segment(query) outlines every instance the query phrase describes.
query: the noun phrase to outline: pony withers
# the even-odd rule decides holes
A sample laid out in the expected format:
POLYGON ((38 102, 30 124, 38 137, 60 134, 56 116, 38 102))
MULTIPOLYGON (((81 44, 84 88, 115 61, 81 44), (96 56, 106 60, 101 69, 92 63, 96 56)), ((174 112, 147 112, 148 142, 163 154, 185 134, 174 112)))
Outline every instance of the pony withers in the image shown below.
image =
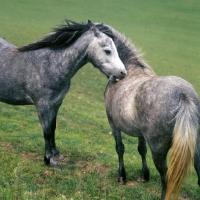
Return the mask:
POLYGON ((20 47, 16 47, 9 43, 3 39, 0 39, 0 101, 6 103, 14 105, 35 105, 42 128, 45 142, 45 151, 44 160, 47 165, 59 167, 58 162, 56 161, 65 158, 60 153, 56 146, 55 139, 56 119, 58 110, 61 105, 64 98, 70 87, 71 79, 80 68, 87 63, 90 62, 108 77, 113 76, 122 79, 126 76, 126 70, 118 55, 117 51, 112 39, 97 28, 89 21, 86 23, 77 23, 72 21, 66 20, 66 24, 54 29, 54 32, 45 36, 41 39, 30 44, 20 47), (55 158, 57 155, 57 160, 55 158))
POLYGON ((144 60, 132 43, 128 41, 125 37, 108 25, 96 24, 100 31, 105 29, 107 34, 112 35, 112 38, 117 48, 119 56, 125 66, 127 71, 127 75, 123 80, 119 81, 114 77, 109 79, 105 92, 105 102, 108 119, 116 144, 116 150, 118 154, 119 161, 118 180, 126 183, 126 173, 123 160, 124 148, 121 135, 121 131, 133 137, 138 137, 138 150, 142 159, 142 170, 141 179, 148 182, 150 174, 146 161, 146 151, 147 153, 146 142, 147 142, 151 150, 154 163, 160 174, 162 188, 161 199, 169 200, 173 193, 175 200, 178 196, 181 184, 189 168, 193 163, 198 176, 198 183, 200 186, 200 130, 199 126, 200 122, 200 100, 198 95, 191 84, 181 78, 173 76, 157 76, 150 66, 144 60), (171 154, 168 168, 167 166, 166 156, 171 147, 171 154))

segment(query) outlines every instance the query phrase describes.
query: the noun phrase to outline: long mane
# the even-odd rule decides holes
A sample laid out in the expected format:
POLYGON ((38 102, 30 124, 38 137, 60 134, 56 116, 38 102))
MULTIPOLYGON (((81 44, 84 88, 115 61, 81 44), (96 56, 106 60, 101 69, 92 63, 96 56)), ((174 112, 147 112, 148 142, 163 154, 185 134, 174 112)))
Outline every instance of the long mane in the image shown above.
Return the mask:
POLYGON ((66 18, 66 24, 53 29, 53 33, 49 34, 45 36, 39 40, 29 44, 17 48, 14 50, 22 52, 35 50, 45 48, 55 49, 59 49, 64 48, 71 44, 78 39, 81 35, 95 26, 96 27, 102 32, 108 36, 112 38, 115 44, 120 58, 124 64, 125 66, 131 63, 136 65, 141 68, 150 70, 154 73, 150 66, 146 63, 142 57, 142 55, 138 49, 122 34, 110 26, 106 25, 102 23, 92 23, 89 19, 87 23, 78 23, 74 21, 68 20, 66 18))
POLYGON ((155 73, 152 69, 145 61, 143 58, 143 54, 141 54, 141 51, 137 49, 131 41, 122 34, 110 26, 106 25, 102 23, 101 24, 99 23, 100 24, 95 24, 95 25, 99 30, 108 35, 110 35, 111 36, 115 44, 120 58, 124 64, 125 66, 132 65, 132 66, 134 65, 142 69, 147 72, 144 72, 152 75, 155 75, 155 73), (103 31, 106 30, 106 32, 103 31))
MULTIPOLYGON (((60 49, 65 47, 71 44, 79 38, 82 34, 91 29, 94 25, 89 19, 87 23, 78 23, 74 21, 69 20, 65 20, 66 22, 66 24, 53 29, 53 33, 49 34, 45 36, 39 40, 21 47, 16 48, 17 51, 22 51, 20 52, 29 51, 45 48, 56 49, 60 49)), ((107 27, 102 27, 102 31, 106 33, 106 31, 107 27)), ((106 34, 109 36, 109 33, 106 34)))

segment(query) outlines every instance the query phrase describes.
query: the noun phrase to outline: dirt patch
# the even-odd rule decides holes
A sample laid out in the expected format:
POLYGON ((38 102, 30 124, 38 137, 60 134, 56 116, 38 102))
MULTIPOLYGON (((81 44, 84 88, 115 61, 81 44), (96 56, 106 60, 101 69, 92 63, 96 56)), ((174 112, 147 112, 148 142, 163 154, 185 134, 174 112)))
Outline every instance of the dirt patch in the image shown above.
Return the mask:
MULTIPOLYGON (((5 142, 7 141, 0 140, 0 149, 2 149, 6 151, 8 151, 12 153, 16 153, 17 148, 16 148, 13 146, 12 145, 10 142, 5 142)), ((21 152, 19 155, 24 159, 40 159, 41 155, 37 155, 32 153, 31 154, 29 153, 21 152)))
POLYGON ((4 149, 8 151, 12 151, 15 150, 15 149, 10 142, 5 142, 7 141, 0 140, 0 148, 4 149))
POLYGON ((26 159, 30 160, 29 159, 33 160, 34 159, 42 159, 40 157, 42 156, 38 155, 34 155, 36 154, 32 155, 34 154, 21 153, 20 156, 21 154, 22 158, 26 159))
POLYGON ((139 183, 138 181, 127 181, 126 184, 126 186, 130 186, 133 187, 139 183))
POLYGON ((110 170, 110 167, 109 166, 104 164, 94 163, 87 161, 77 161, 73 163, 69 162, 66 161, 68 160, 64 160, 65 164, 61 166, 64 168, 69 168, 74 169, 76 174, 78 175, 85 174, 95 171, 96 171, 100 174, 105 175, 107 175, 109 170, 110 170))

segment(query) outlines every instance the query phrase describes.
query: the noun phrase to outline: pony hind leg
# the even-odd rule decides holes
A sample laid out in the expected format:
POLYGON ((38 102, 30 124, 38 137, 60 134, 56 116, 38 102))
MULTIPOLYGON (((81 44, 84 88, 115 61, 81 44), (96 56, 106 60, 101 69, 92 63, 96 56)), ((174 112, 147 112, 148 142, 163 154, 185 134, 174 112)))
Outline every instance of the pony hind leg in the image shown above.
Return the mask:
POLYGON ((142 160, 142 166, 141 181, 144 182, 149 181, 150 173, 149 169, 147 165, 146 159, 146 155, 147 151, 146 142, 144 138, 145 137, 138 137, 138 152, 140 153, 142 160))
POLYGON ((200 136, 199 138, 200 134, 199 132, 197 139, 196 150, 194 158, 194 165, 198 178, 198 182, 197 182, 200 187, 200 136))
POLYGON ((196 153, 194 159, 194 165, 198 178, 198 182, 197 182, 200 187, 200 159, 199 161, 200 156, 199 153, 196 153))
POLYGON ((123 157, 125 149, 124 145, 122 141, 121 132, 116 128, 112 128, 112 132, 115 140, 116 146, 116 151, 118 155, 119 162, 118 175, 118 182, 122 182, 122 184, 125 184, 126 182, 126 172, 124 164, 124 160, 123 157))
POLYGON ((152 151, 152 155, 154 163, 160 175, 161 181, 162 191, 161 196, 161 200, 164 200, 165 199, 167 184, 166 180, 167 166, 166 160, 167 156, 167 151, 166 153, 161 151, 152 151))

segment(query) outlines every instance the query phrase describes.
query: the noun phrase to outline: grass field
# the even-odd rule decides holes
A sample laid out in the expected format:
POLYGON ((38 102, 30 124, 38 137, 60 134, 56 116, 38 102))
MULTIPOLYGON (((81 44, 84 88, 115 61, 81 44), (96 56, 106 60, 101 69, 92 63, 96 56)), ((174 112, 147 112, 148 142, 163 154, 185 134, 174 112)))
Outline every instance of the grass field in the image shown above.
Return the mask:
MULTIPOLYGON (((151 172, 151 180, 145 184, 138 181, 140 175, 141 165, 140 157, 137 151, 137 138, 133 138, 123 135, 123 140, 126 147, 125 160, 128 181, 126 186, 118 185, 117 180, 117 173, 118 161, 114 146, 115 146, 106 117, 103 96, 104 89, 107 83, 107 78, 89 64, 78 72, 72 80, 72 86, 59 111, 57 130, 57 145, 66 157, 61 164, 63 171, 58 173, 55 169, 47 168, 42 161, 44 152, 44 142, 40 126, 34 106, 12 106, 0 103, 0 199, 32 199, 53 199, 57 200, 66 199, 124 199, 153 200, 159 199, 161 188, 159 175, 153 164, 150 152, 147 159, 151 172)), ((89 19, 95 22, 105 22, 126 35, 138 47, 145 53, 145 58, 153 68, 158 75, 177 75, 191 82, 200 95, 200 22, 200 2, 196 0, 158 1, 160 0, 144 1, 116 0, 106 1, 88 0, 84 1, 72 0, 33 0, 35 1, 25 0, 8 1, 0 0, 0 37, 4 38, 17 46, 33 41, 50 32, 52 28, 64 23, 65 18, 81 22, 89 19)), ((193 200, 200 199, 200 190, 198 186, 196 173, 193 169, 183 184, 180 195, 180 200, 193 200)))

